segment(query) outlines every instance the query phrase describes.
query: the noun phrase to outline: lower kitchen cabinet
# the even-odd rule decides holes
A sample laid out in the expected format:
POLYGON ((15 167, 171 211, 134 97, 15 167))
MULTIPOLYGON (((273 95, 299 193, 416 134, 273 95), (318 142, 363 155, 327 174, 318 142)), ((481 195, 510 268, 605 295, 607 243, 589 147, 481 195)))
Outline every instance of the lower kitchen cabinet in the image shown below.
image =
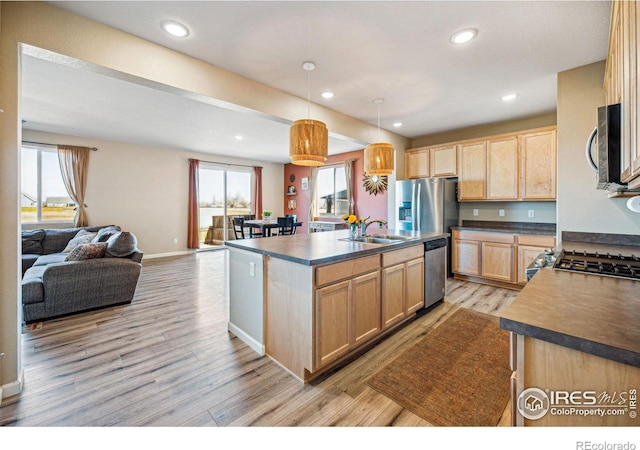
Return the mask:
POLYGON ((389 328, 424 306, 424 246, 416 246, 383 254, 382 285, 382 323, 383 329, 389 328))
POLYGON ((526 267, 541 253, 547 248, 555 248, 555 237, 547 235, 531 235, 507 232, 463 230, 453 230, 452 237, 452 269, 455 278, 500 285, 519 289, 527 281, 525 271, 526 267))

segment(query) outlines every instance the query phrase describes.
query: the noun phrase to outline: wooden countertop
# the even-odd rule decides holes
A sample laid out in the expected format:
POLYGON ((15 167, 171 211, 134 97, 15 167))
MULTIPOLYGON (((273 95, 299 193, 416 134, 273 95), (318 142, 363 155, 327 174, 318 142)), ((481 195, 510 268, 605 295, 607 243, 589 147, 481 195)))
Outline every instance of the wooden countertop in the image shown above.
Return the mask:
POLYGON ((543 269, 538 272, 519 294, 516 299, 501 315, 501 328, 633 366, 640 367, 640 281, 549 269, 543 269))
MULTIPOLYGON (((291 235, 252 239, 224 241, 229 248, 235 248, 258 253, 306 265, 317 265, 352 259, 402 248, 449 236, 449 233, 425 233, 405 231, 388 230, 388 234, 396 234, 412 238, 391 244, 377 244, 346 241, 340 239, 349 237, 349 229, 316 233, 291 235)), ((369 234, 378 234, 375 231, 369 234)))

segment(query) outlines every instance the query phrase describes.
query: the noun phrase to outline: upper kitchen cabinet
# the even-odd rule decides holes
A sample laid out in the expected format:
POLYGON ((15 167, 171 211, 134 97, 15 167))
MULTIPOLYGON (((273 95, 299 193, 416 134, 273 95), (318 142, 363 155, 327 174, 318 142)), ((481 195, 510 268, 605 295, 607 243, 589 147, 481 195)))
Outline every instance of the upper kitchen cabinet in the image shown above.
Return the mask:
POLYGON ((520 198, 524 200, 547 200, 556 198, 557 135, 556 128, 523 134, 520 137, 520 198))
POLYGON ((457 148, 456 144, 450 144, 448 145, 433 147, 424 147, 413 149, 409 149, 405 151, 405 167, 407 179, 434 177, 457 177, 457 148))
POLYGON ((638 17, 640 10, 635 2, 617 0, 613 2, 609 43, 609 49, 604 84, 608 104, 621 103, 622 111, 622 132, 621 181, 629 183, 631 188, 640 188, 640 137, 638 131, 640 127, 640 115, 638 111, 639 80, 638 75, 640 60, 638 56, 640 33, 637 29, 638 17))
POLYGON ((556 185, 557 135, 555 126, 523 131, 516 134, 510 134, 488 137, 481 141, 477 140, 459 143, 459 201, 512 201, 525 200, 544 201, 556 199, 556 185))

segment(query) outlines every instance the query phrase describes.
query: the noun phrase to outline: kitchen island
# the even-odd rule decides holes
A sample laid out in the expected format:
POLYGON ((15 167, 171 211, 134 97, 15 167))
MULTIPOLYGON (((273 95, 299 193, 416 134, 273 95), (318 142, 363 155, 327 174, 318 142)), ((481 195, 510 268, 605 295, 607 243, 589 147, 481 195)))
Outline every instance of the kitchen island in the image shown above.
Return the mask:
POLYGON ((375 243, 350 241, 348 229, 327 232, 225 242, 229 250, 229 330, 260 354, 268 356, 301 381, 307 382, 337 365, 375 341, 391 333, 414 316, 424 305, 424 242, 446 237, 448 233, 424 233, 405 231, 388 231, 399 237, 375 243))
MULTIPOLYGON (((636 280, 544 268, 539 270, 514 301, 501 315, 501 327, 512 334, 512 418, 514 425, 525 426, 639 426, 637 395, 640 383, 640 304, 638 295, 640 282, 636 280)), ((584 242, 570 242, 563 235, 563 248, 591 250, 595 248, 584 242)), ((605 253, 609 251, 638 254, 637 248, 600 246, 596 249, 605 253)))

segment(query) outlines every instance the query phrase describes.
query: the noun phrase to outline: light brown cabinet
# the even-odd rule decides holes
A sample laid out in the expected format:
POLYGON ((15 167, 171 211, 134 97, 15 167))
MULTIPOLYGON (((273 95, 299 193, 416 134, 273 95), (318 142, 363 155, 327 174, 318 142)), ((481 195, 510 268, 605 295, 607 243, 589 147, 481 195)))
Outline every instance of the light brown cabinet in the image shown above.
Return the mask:
POLYGON ((405 174, 407 179, 418 178, 425 178, 430 176, 429 166, 430 158, 430 153, 428 148, 423 148, 410 151, 405 151, 405 174))
POLYGON ((452 230, 452 269, 455 278, 464 279, 515 288, 520 288, 526 281, 525 268, 541 253, 547 248, 555 248, 555 237, 546 235, 532 235, 488 231, 466 230, 452 230))
POLYGON ((506 136, 501 138, 493 138, 488 141, 487 150, 487 186, 485 199, 489 200, 514 200, 518 199, 518 136, 506 136))
POLYGON ((453 177, 457 176, 457 146, 453 144, 444 146, 434 147, 430 148, 430 177, 453 177))
POLYGON ((548 129, 542 131, 527 133, 520 136, 520 198, 524 200, 547 200, 556 198, 557 136, 557 129, 548 129))
POLYGON ((382 316, 383 330, 398 323, 424 305, 424 246, 415 246, 383 254, 382 285, 382 316))
POLYGON ((640 9, 635 1, 625 1, 615 0, 612 5, 612 13, 610 27, 609 46, 604 85, 608 104, 621 103, 622 111, 622 133, 621 178, 623 182, 629 182, 631 187, 640 187, 640 181, 640 116, 638 109, 640 85, 638 74, 640 67, 640 59, 638 55, 640 36, 638 29, 640 9))
POLYGON ((486 141, 481 141, 477 142, 471 142, 460 144, 459 149, 460 158, 458 188, 458 196, 459 200, 482 200, 486 198, 486 181, 487 177, 486 162, 486 141))
POLYGON ((378 334, 381 330, 380 317, 380 272, 376 271, 321 288, 316 291, 316 366, 321 367, 335 360, 357 346, 378 334))

